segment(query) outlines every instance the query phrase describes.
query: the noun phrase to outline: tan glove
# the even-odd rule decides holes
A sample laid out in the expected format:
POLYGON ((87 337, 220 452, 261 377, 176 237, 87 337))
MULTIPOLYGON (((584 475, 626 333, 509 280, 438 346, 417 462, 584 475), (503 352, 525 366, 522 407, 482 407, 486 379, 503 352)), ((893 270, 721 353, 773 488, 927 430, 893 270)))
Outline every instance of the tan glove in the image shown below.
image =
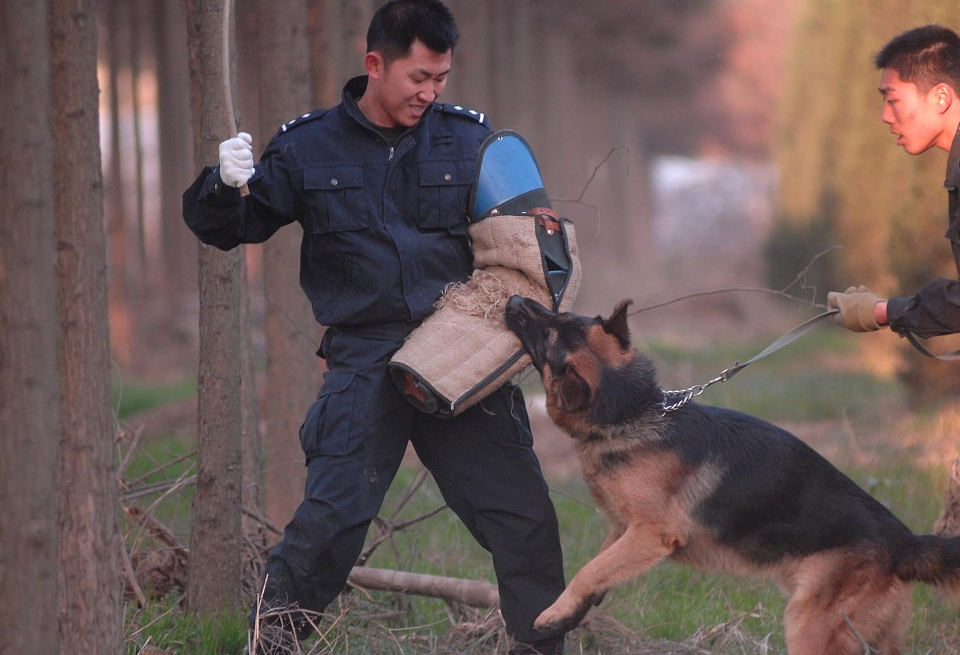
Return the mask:
POLYGON ((834 318, 837 323, 854 332, 863 332, 879 330, 880 326, 875 318, 874 309, 875 305, 883 299, 863 285, 856 287, 849 287, 844 293, 834 292, 829 292, 827 298, 827 307, 841 310, 834 318))

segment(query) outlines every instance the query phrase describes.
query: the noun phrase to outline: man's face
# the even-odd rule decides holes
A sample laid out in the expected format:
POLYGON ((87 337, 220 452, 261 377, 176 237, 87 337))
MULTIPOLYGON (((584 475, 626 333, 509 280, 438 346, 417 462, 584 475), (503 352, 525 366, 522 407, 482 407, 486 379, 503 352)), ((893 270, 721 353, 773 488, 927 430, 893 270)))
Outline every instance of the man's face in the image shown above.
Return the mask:
MULTIPOLYGON (((882 70, 879 89, 884 99, 882 121, 890 126, 890 132, 897 136, 897 145, 902 146, 907 153, 914 155, 919 154, 938 144, 944 133, 944 119, 939 95, 936 86, 927 93, 922 93, 915 84, 902 80, 895 69, 886 68, 882 70)), ((950 141, 953 135, 949 134, 950 141)))
POLYGON ((378 52, 368 53, 365 60, 369 77, 368 87, 361 101, 361 109, 370 121, 381 127, 411 127, 418 123, 424 112, 443 92, 451 66, 452 52, 438 53, 431 50, 418 40, 415 40, 408 55, 386 64, 378 52))

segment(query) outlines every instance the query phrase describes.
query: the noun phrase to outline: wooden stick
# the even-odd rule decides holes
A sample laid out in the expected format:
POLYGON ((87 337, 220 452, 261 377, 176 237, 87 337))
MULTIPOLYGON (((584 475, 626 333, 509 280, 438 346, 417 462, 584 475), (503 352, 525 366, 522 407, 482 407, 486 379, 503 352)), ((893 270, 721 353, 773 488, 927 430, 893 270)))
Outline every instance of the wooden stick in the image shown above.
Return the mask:
POLYGON ((499 595, 497 586, 487 581, 462 579, 434 575, 364 567, 354 567, 348 579, 349 584, 365 589, 381 590, 432 597, 477 608, 490 608, 499 606, 499 595))
MULTIPOLYGON (((222 71, 225 107, 227 115, 228 133, 232 136, 236 134, 239 126, 234 109, 232 89, 232 81, 230 69, 231 57, 230 39, 233 13, 232 0, 223 0, 223 14, 222 39, 223 43, 222 62, 222 71)), ((245 183, 240 189, 241 196, 249 196, 249 190, 245 183)))

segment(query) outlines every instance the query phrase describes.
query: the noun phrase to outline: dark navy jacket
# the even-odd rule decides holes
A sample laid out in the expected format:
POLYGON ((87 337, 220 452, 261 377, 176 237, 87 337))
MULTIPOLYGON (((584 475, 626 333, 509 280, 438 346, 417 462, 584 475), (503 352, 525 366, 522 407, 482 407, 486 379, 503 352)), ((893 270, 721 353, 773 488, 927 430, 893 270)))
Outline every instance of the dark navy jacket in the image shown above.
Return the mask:
POLYGON ((467 279, 473 266, 466 219, 467 198, 475 176, 476 157, 480 145, 491 131, 481 113, 435 102, 418 124, 403 134, 392 147, 365 119, 356 104, 366 87, 365 76, 348 81, 340 106, 307 114, 285 124, 268 144, 248 184, 250 195, 242 199, 238 190, 222 184, 217 167, 207 167, 184 195, 184 221, 204 243, 228 250, 242 243, 262 243, 281 227, 295 221, 303 227, 300 268, 300 284, 312 304, 315 317, 323 325, 341 327, 422 320, 430 311, 446 284, 467 279))

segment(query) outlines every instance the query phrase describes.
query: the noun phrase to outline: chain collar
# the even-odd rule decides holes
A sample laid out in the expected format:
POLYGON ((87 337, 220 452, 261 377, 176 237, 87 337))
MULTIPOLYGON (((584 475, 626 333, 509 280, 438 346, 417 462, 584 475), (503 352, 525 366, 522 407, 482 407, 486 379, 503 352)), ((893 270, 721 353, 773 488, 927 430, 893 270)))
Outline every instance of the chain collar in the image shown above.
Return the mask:
MULTIPOLYGON (((678 410, 692 400, 705 392, 707 388, 717 383, 725 382, 729 379, 731 369, 725 369, 716 377, 705 383, 696 385, 682 390, 662 390, 663 398, 660 404, 660 416, 678 410), (676 397, 676 400, 668 401, 670 397, 676 397)), ((739 366, 738 362, 733 368, 739 366)))

